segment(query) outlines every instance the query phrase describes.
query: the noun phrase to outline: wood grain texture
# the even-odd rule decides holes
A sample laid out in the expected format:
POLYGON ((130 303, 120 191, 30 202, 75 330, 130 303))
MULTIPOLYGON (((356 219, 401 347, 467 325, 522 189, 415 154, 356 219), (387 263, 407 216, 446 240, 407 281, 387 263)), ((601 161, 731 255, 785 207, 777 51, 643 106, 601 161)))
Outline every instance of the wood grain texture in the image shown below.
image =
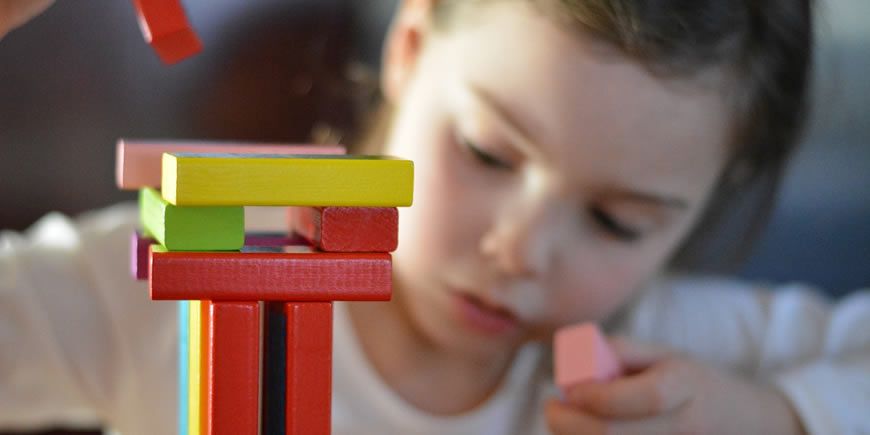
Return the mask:
POLYGON ((319 250, 327 252, 391 252, 396 249, 398 241, 398 210, 394 208, 360 207, 290 207, 288 213, 288 218, 291 230, 304 237, 319 250))
POLYGON ((165 64, 173 64, 194 55, 202 50, 202 43, 190 25, 184 10, 179 0, 133 0, 141 30, 145 39, 152 47, 165 64))
POLYGON ((287 328, 286 343, 286 435, 329 435, 331 427, 332 345, 333 304, 326 302, 316 303, 290 302, 285 304, 285 311, 287 328))
POLYGON ((259 431, 259 397, 260 369, 259 365, 260 325, 260 310, 258 302, 208 302, 208 344, 205 355, 207 371, 206 378, 206 404, 205 408, 207 435, 257 435, 259 431))
POLYGON ((168 249, 183 251, 238 250, 244 245, 245 236, 244 229, 244 207, 177 207, 165 201, 157 191, 151 188, 140 189, 139 200, 141 223, 147 233, 168 249))
POLYGON ((116 182, 119 188, 125 190, 136 190, 147 187, 159 188, 161 181, 162 154, 174 152, 213 153, 283 154, 326 155, 336 155, 345 154, 345 147, 338 145, 301 145, 227 142, 165 141, 141 141, 121 139, 116 144, 116 182))
POLYGON ((392 292, 391 275, 391 256, 387 253, 317 253, 255 252, 169 252, 158 245, 152 245, 150 255, 149 284, 151 298, 155 300, 175 300, 208 299, 218 301, 378 301, 389 300, 392 292))
POLYGON ((410 206, 413 193, 413 163, 409 160, 372 156, 294 156, 272 155, 167 153, 163 157, 161 190, 165 199, 175 205, 200 206, 239 205, 254 206, 358 206, 387 207, 410 206))

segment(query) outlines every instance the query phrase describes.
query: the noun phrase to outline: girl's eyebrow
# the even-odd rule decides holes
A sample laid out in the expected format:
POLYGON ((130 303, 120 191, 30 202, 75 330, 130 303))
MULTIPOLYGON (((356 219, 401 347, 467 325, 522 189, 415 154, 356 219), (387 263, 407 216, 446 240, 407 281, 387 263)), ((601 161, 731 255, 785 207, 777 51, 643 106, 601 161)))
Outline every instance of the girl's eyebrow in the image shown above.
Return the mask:
POLYGON ((477 100, 478 105, 482 107, 493 115, 500 126, 504 128, 511 141, 524 152, 531 156, 542 157, 539 148, 531 138, 527 131, 510 115, 504 107, 498 104, 497 100, 481 87, 473 83, 468 83, 467 88, 470 92, 466 92, 474 99, 477 100))
MULTIPOLYGON (((497 100, 481 87, 473 83, 468 83, 466 94, 475 100, 477 104, 492 114, 496 120, 505 130, 511 141, 524 152, 532 156, 541 157, 541 151, 527 132, 502 106, 498 104, 497 100)), ((662 206, 679 210, 684 210, 688 208, 688 202, 681 198, 629 189, 614 189, 615 197, 625 200, 647 203, 653 205, 662 206)))

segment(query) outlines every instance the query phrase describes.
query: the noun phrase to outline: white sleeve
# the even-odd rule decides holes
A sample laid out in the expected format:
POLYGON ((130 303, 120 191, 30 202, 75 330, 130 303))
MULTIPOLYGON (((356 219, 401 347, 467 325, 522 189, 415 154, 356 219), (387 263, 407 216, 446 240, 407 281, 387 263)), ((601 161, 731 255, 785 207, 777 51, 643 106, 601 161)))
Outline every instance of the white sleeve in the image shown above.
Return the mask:
POLYGON ((834 304, 804 285, 791 285, 766 290, 727 280, 687 278, 660 283, 642 297, 627 322, 627 333, 640 339, 672 346, 711 364, 742 373, 776 385, 792 402, 810 433, 816 435, 870 434, 870 291, 858 291, 834 304))
POLYGON ((129 434, 173 433, 175 422, 176 348, 177 332, 174 302, 150 302, 146 283, 133 281, 129 272, 129 238, 137 222, 135 206, 123 205, 96 212, 73 221, 59 214, 49 214, 24 233, 0 232, 0 429, 27 429, 56 424, 70 425, 101 424, 129 434))

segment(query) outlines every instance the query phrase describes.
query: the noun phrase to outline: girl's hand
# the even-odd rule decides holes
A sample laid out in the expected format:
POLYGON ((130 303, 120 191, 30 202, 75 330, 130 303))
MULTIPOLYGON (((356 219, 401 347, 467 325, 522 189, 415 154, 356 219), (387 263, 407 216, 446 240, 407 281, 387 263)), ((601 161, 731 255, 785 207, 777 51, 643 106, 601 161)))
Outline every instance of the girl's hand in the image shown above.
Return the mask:
POLYGON ((805 434, 797 416, 786 399, 772 388, 753 384, 664 349, 632 342, 622 339, 613 339, 610 344, 625 368, 628 375, 606 383, 584 383, 571 388, 563 401, 554 399, 547 404, 546 417, 551 431, 557 435, 580 434, 606 434, 610 435, 635 434, 651 435, 660 434, 805 434))
POLYGON ((0 0, 0 38, 4 37, 10 31, 22 25, 48 8, 55 0, 0 0))

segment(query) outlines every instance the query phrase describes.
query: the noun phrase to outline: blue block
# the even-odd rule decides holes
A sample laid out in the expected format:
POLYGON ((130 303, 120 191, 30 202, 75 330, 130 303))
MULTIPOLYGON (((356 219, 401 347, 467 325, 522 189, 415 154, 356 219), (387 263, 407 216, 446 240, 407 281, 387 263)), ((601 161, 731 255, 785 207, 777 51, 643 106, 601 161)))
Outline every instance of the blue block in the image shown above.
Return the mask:
POLYGON ((189 301, 178 301, 178 344, 179 348, 178 373, 178 435, 188 435, 188 422, 189 366, 189 301))

